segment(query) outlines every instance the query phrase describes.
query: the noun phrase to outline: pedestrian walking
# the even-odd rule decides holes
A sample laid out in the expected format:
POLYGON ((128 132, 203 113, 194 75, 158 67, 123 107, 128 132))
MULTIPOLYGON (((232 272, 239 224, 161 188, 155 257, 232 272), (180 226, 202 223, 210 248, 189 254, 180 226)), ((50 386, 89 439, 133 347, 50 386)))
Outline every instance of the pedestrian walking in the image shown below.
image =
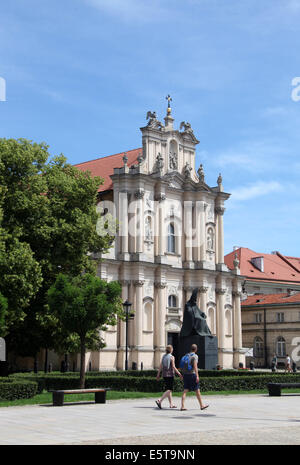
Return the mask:
POLYGON ((187 392, 194 391, 198 400, 201 411, 209 407, 209 405, 204 405, 202 399, 200 391, 199 383, 198 364, 198 356, 196 355, 197 349, 197 345, 193 344, 191 347, 191 352, 182 357, 180 364, 180 368, 182 369, 184 384, 184 389, 181 401, 181 410, 187 410, 185 407, 185 401, 187 392))
POLYGON ((173 346, 169 344, 166 348, 166 352, 162 358, 159 369, 157 375, 157 381, 159 381, 161 373, 164 380, 165 387, 165 391, 161 397, 156 402, 158 408, 162 409, 162 401, 166 398, 168 398, 170 408, 177 408, 173 403, 172 399, 172 395, 174 380, 175 372, 183 380, 183 376, 177 369, 175 365, 175 357, 172 355, 173 351, 173 346))
POLYGON ((271 365, 272 366, 272 370, 274 373, 277 369, 277 356, 274 352, 271 365))
POLYGON ((291 360, 288 354, 287 353, 285 367, 285 372, 288 371, 288 372, 292 372, 291 364, 291 360))

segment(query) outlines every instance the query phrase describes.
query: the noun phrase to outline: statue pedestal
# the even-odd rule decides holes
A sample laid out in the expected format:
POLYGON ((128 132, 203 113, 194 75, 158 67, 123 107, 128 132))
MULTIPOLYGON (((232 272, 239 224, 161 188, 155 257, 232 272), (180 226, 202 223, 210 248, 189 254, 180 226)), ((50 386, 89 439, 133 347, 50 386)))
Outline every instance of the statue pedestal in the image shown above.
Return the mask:
POLYGON ((218 364, 218 341, 216 336, 207 336, 191 335, 193 336, 181 337, 179 340, 179 353, 180 359, 185 354, 190 352, 191 346, 192 344, 196 344, 198 349, 197 351, 198 359, 198 368, 210 370, 215 369, 218 364))

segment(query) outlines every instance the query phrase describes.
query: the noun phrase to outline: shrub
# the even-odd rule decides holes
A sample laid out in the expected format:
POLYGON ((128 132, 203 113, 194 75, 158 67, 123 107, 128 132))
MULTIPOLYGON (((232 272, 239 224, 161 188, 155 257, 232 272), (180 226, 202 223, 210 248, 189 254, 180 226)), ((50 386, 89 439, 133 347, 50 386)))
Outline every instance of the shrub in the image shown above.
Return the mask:
POLYGON ((6 379, 0 378, 0 400, 8 400, 25 399, 34 397, 37 393, 38 387, 37 383, 32 381, 22 380, 6 379))

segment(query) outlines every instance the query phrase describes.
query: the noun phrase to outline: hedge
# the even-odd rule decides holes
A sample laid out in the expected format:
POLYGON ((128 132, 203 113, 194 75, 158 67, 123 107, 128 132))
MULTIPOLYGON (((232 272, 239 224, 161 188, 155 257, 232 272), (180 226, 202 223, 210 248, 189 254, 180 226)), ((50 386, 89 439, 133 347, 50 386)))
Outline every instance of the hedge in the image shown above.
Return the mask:
POLYGON ((26 399, 34 397, 38 391, 38 384, 33 381, 21 380, 7 379, 0 378, 0 400, 7 400, 26 399))
MULTIPOLYGON (((228 376, 200 377, 200 390, 205 391, 253 390, 260 389, 266 389, 269 382, 300 382, 300 374, 261 374, 249 376, 228 376)), ((155 377, 122 376, 118 375, 111 376, 107 375, 103 376, 86 376, 85 388, 108 387, 114 390, 121 391, 158 392, 164 391, 164 384, 161 378, 158 383, 155 377)), ((45 390, 72 389, 79 389, 79 375, 59 375, 47 374, 43 376, 41 375, 29 378, 38 384, 38 392, 45 390)), ((182 391, 183 387, 182 381, 176 375, 174 385, 174 392, 182 391)))
MULTIPOLYGON (((157 370, 150 369, 152 370, 132 370, 124 371, 126 370, 112 371, 92 371, 86 372, 86 377, 103 377, 118 376, 141 377, 156 377, 157 373, 157 370)), ((261 372, 242 370, 204 370, 200 369, 199 372, 199 377, 213 377, 236 376, 258 376, 265 375, 265 372, 261 372)), ((38 377, 42 377, 46 376, 51 377, 63 376, 68 377, 78 376, 80 372, 71 372, 71 371, 64 373, 58 371, 49 373, 45 373, 41 371, 36 374, 32 372, 20 373, 16 373, 9 375, 12 377, 19 378, 38 377)), ((271 372, 268 374, 273 375, 273 373, 271 372)))

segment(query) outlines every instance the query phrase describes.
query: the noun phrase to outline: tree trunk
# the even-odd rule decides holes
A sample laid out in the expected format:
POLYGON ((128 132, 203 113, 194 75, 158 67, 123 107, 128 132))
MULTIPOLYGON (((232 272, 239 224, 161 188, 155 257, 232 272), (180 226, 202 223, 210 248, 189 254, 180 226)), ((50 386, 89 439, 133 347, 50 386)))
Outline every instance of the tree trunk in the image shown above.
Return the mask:
POLYGON ((80 368, 80 389, 84 389, 85 385, 85 356, 86 350, 85 343, 85 339, 81 339, 81 349, 80 368))
POLYGON ((45 351, 45 357, 44 368, 44 372, 47 373, 48 371, 48 348, 46 348, 45 351))

